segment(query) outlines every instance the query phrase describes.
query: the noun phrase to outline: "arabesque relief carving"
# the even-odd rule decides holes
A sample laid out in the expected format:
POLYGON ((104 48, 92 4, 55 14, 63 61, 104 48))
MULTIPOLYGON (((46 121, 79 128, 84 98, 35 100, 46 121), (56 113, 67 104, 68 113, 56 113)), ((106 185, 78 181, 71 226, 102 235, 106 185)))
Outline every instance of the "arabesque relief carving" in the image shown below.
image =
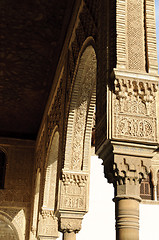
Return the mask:
POLYGON ((113 137, 134 139, 136 140, 157 141, 157 135, 156 131, 157 127, 156 104, 156 100, 157 84, 158 83, 150 81, 145 81, 141 79, 125 78, 120 77, 115 79, 114 84, 113 108, 113 120, 114 128, 113 137))
POLYGON ((127 3, 127 40, 128 60, 128 69, 131 69, 141 71, 145 71, 145 60, 144 31, 144 20, 143 22, 144 16, 144 2, 143 0, 137 1, 139 0, 129 0, 127 3))
POLYGON ((39 236, 52 237, 58 237, 58 220, 56 216, 55 218, 54 212, 53 210, 45 208, 42 208, 40 212, 39 222, 38 229, 38 234, 39 236))
POLYGON ((73 210, 80 211, 86 211, 87 205, 87 200, 86 202, 87 194, 87 188, 88 174, 78 173, 68 172, 64 172, 63 170, 62 179, 61 193, 60 208, 63 209, 73 210))
POLYGON ((94 85, 94 77, 96 73, 96 69, 91 66, 94 66, 94 62, 97 62, 93 51, 91 54, 92 57, 91 62, 86 68, 86 69, 79 68, 79 72, 85 71, 85 74, 83 74, 84 78, 82 82, 80 82, 80 91, 76 94, 77 89, 74 90, 74 95, 78 94, 77 97, 77 102, 75 105, 76 109, 74 111, 74 128, 73 135, 72 154, 71 169, 74 170, 81 170, 82 166, 82 164, 83 150, 82 152, 84 142, 85 132, 85 128, 87 120, 88 110, 91 99, 91 97, 95 83, 94 85))

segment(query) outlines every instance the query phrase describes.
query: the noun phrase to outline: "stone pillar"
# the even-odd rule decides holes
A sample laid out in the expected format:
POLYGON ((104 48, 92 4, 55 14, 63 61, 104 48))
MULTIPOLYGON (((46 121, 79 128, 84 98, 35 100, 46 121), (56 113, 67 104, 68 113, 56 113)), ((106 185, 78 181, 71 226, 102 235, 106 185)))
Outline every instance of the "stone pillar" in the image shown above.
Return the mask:
POLYGON ((105 175, 109 182, 113 184, 115 189, 116 221, 116 230, 117 240, 139 240, 139 213, 140 191, 140 184, 142 180, 150 170, 152 159, 154 155, 154 151, 157 147, 159 138, 158 103, 159 96, 158 91, 158 83, 159 79, 158 75, 155 25, 154 0, 144 0, 146 1, 131 0, 127 1, 123 0, 118 1, 112 0, 108 1, 100 0, 100 6, 101 14, 99 17, 99 30, 98 43, 102 49, 99 55, 98 64, 97 80, 96 135, 95 143, 96 145, 96 153, 103 160, 105 175))
POLYGON ((103 160, 105 177, 107 178, 109 183, 113 183, 115 191, 114 201, 115 203, 116 227, 116 240, 139 240, 139 204, 141 200, 140 195, 140 184, 142 180, 146 177, 150 170, 151 163, 150 152, 152 157, 153 153, 153 148, 145 149, 145 146, 129 143, 111 141, 104 146, 99 155, 103 160))
POLYGON ((115 189, 115 195, 114 202, 115 200, 116 218, 116 240, 139 240, 139 202, 141 201, 140 196, 140 184, 142 180, 148 172, 150 168, 150 163, 148 159, 141 158, 133 156, 114 154, 114 161, 113 165, 114 165, 112 174, 113 176, 113 181, 115 189))
POLYGON ((140 199, 138 198, 133 198, 126 196, 115 197, 116 219, 116 239, 119 240, 138 240, 139 238, 139 205, 140 199))
POLYGON ((63 235, 63 240, 76 240, 76 233, 74 232, 64 232, 63 235))

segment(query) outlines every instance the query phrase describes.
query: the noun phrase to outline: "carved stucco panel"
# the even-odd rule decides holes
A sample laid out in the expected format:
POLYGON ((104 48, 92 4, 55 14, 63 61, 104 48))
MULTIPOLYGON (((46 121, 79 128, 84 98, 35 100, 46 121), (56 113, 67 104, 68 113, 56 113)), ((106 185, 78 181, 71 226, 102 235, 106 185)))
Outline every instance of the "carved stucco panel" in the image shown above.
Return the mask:
POLYGON ((119 138, 132 140, 133 139, 139 141, 157 142, 157 99, 156 95, 157 91, 157 82, 153 81, 148 81, 141 79, 130 78, 124 77, 116 77, 114 84, 114 91, 112 99, 112 117, 113 138, 119 138))
POLYGON ((60 206, 60 209, 68 210, 85 211, 87 210, 87 198, 88 190, 87 192, 88 184, 88 174, 83 174, 85 173, 80 174, 80 173, 67 172, 63 172, 61 186, 60 206))
POLYGON ((40 214, 38 228, 38 236, 47 237, 54 237, 58 238, 58 220, 54 215, 54 214, 52 210, 43 208, 40 214))
POLYGON ((145 55, 144 36, 144 1, 142 0, 131 0, 127 1, 127 38, 128 58, 128 69, 136 70, 141 71, 145 71, 145 55))

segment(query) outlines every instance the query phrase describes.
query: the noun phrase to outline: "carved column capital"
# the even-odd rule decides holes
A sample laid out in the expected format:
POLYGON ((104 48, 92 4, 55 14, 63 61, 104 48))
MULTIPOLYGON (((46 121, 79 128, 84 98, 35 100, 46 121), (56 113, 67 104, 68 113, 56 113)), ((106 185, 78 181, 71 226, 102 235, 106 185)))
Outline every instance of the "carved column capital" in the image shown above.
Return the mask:
POLYGON ((72 218, 62 217, 60 220, 60 231, 66 233, 64 232, 69 232, 69 233, 73 232, 76 233, 80 231, 81 230, 82 218, 81 219, 79 218, 72 218))
POLYGON ((153 158, 152 159, 152 164, 151 169, 152 177, 151 181, 152 180, 154 186, 157 186, 158 180, 157 174, 159 170, 159 148, 156 149, 158 150, 156 150, 153 158))
POLYGON ((125 196, 130 197, 134 196, 137 199, 140 195, 140 190, 139 185, 149 172, 150 170, 150 162, 144 159, 140 159, 137 157, 128 156, 124 156, 120 155, 122 156, 116 156, 114 157, 113 170, 113 174, 116 190, 116 197, 122 195, 127 195, 125 196))
POLYGON ((137 158, 129 156, 124 156, 120 155, 122 156, 115 156, 114 158, 113 169, 113 173, 114 179, 117 184, 118 185, 127 184, 136 185, 137 183, 141 183, 142 179, 146 177, 146 176, 150 170, 150 166, 146 161, 142 160, 140 160, 137 158))
POLYGON ((151 163, 151 158, 153 157, 154 147, 147 148, 147 146, 137 144, 112 141, 112 142, 107 143, 101 152, 100 156, 103 160, 105 176, 108 180, 109 183, 113 183, 116 190, 115 196, 120 195, 124 195, 130 197, 131 196, 140 197, 140 188, 139 186, 141 182, 147 175, 150 171, 151 163))

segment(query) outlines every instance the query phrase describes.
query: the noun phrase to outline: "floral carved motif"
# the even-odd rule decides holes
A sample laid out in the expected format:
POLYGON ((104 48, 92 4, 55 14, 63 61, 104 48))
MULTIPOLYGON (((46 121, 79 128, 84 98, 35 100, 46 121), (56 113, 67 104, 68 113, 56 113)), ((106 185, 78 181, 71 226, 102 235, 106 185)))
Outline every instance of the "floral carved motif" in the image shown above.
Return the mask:
POLYGON ((123 138, 127 137, 131 139, 151 141, 157 141, 157 133, 156 135, 157 123, 156 102, 157 84, 156 82, 140 80, 141 79, 123 78, 125 79, 120 78, 116 78, 114 82, 114 86, 113 107, 113 124, 114 126, 113 137, 123 138))

